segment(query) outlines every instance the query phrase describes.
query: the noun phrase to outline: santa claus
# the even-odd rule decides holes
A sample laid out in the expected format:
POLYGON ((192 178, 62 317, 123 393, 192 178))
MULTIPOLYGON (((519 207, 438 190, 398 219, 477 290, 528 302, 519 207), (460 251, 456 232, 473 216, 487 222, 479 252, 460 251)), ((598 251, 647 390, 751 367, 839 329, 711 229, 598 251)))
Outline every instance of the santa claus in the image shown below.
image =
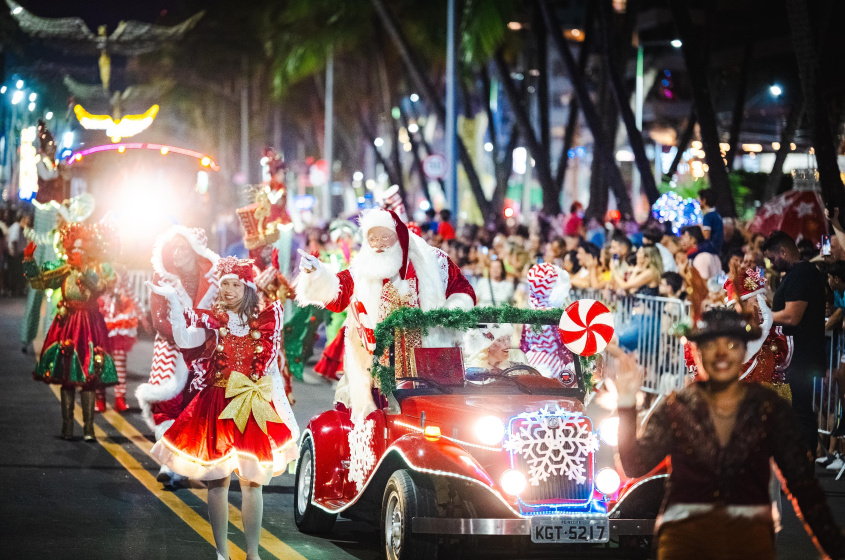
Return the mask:
MULTIPOLYGON (((160 440, 162 436, 197 393, 198 389, 191 386, 188 367, 174 341, 165 298, 152 292, 150 302, 153 325, 156 331, 153 359, 149 381, 139 386, 135 393, 140 405, 143 417, 155 434, 156 441, 160 440)), ((174 226, 158 238, 153 250, 152 261, 154 273, 153 284, 173 287, 184 308, 210 309, 216 297, 218 290, 214 275, 219 256, 207 248, 207 236, 203 229, 174 226)), ((166 484, 176 484, 182 478, 163 465, 156 479, 166 484)))
MULTIPOLYGON (((315 257, 301 251, 300 272, 296 282, 297 301, 304 305, 311 304, 323 306, 333 312, 341 312, 351 305, 351 321, 345 333, 344 365, 345 375, 338 384, 334 400, 350 407, 353 421, 359 422, 376 408, 372 399, 373 326, 400 307, 416 307, 426 311, 440 308, 469 309, 475 305, 475 293, 457 266, 440 250, 430 246, 417 235, 409 232, 408 228, 394 212, 375 208, 361 218, 363 245, 347 270, 336 273, 315 257)), ((406 337, 403 341, 406 347, 423 346, 434 347, 443 346, 442 333, 431 333, 426 337, 406 337)))

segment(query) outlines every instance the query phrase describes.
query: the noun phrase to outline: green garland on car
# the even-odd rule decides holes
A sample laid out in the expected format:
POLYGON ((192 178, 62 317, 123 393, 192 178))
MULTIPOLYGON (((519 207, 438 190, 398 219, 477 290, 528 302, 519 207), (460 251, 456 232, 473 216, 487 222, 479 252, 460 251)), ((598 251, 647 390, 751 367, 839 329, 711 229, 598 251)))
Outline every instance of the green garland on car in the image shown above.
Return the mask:
POLYGON ((374 352, 374 364, 371 372, 383 394, 390 395, 395 389, 395 371, 393 367, 380 364, 378 360, 390 346, 394 339, 396 329, 411 330, 421 330, 424 336, 431 327, 443 327, 463 331, 474 328, 481 323, 507 323, 549 325, 558 325, 563 309, 543 310, 522 309, 513 307, 476 307, 468 310, 448 309, 438 309, 426 312, 418 308, 401 308, 396 310, 378 324, 375 329, 376 346, 374 352))

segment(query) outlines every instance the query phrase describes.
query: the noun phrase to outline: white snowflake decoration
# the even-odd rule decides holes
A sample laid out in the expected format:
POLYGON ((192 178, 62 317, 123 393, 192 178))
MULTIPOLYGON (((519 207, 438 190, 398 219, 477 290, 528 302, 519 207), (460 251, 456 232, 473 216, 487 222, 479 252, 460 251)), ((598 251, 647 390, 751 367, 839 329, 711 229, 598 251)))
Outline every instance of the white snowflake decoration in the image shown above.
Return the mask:
POLYGON ((372 442, 374 427, 374 420, 366 420, 368 421, 353 424, 353 428, 348 435, 348 440, 350 451, 350 468, 348 476, 349 481, 354 482, 358 492, 362 489, 367 476, 373 467, 375 463, 376 458, 372 450, 372 442))
POLYGON ((509 452, 522 455, 529 468, 529 481, 532 486, 537 486, 552 475, 564 475, 580 484, 586 482, 586 472, 590 453, 596 451, 599 445, 598 439, 587 423, 578 422, 581 416, 558 408, 553 412, 546 407, 537 412, 520 414, 517 419, 522 420, 517 430, 509 434, 505 447, 509 452), (558 423, 557 427, 549 426, 558 423))

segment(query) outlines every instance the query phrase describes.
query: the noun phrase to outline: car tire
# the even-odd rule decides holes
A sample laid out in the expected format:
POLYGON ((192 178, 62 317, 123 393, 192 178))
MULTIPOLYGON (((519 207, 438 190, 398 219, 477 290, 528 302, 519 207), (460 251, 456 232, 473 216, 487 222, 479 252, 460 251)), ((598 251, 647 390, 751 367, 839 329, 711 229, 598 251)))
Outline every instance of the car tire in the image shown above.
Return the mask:
POLYGON ((294 519, 297 527, 301 532, 316 534, 327 533, 331 531, 338 515, 326 512, 313 504, 312 499, 314 486, 315 460, 313 441, 309 437, 304 439, 297 464, 294 489, 294 519))
POLYGON ((382 501, 380 530, 382 551, 385 560, 417 560, 438 558, 437 535, 412 533, 411 520, 416 517, 432 517, 436 515, 436 504, 433 490, 415 482, 408 470, 398 470, 391 476, 386 485, 382 501))

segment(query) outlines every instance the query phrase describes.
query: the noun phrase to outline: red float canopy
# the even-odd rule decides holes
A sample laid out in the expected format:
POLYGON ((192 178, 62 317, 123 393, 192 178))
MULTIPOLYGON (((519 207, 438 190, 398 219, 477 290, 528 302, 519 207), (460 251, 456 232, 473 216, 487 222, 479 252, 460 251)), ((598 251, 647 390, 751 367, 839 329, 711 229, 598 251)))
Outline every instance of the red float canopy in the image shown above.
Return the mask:
POLYGON ((823 204, 820 191, 813 189, 793 189, 779 195, 760 207, 749 226, 751 232, 767 235, 776 230, 781 230, 789 234, 796 242, 803 238, 809 239, 815 243, 819 243, 822 235, 827 234, 827 229, 823 204))

